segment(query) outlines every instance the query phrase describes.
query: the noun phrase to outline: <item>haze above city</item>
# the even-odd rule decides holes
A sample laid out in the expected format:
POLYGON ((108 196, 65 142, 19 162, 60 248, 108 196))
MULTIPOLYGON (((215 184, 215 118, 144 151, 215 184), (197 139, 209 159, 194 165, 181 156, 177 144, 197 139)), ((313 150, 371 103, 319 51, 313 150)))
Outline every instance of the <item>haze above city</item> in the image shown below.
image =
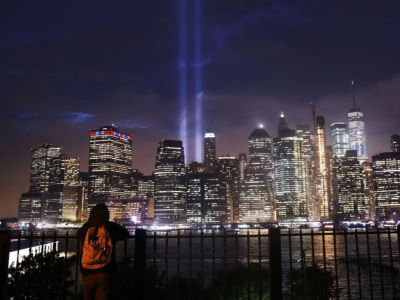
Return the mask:
MULTIPOLYGON (((180 25, 178 1, 106 2, 85 1, 79 4, 49 1, 21 2, 4 1, 0 5, 0 54, 3 59, 0 74, 2 113, 0 120, 3 131, 1 153, 0 217, 17 215, 18 197, 29 185, 30 148, 45 143, 63 146, 63 152, 80 157, 82 171, 88 170, 89 130, 113 123, 133 136, 133 166, 148 175, 153 171, 158 142, 163 139, 179 139, 180 113, 179 91, 180 79, 178 70, 180 25)), ((400 22, 398 15, 400 4, 396 1, 336 1, 332 2, 309 1, 202 1, 201 52, 203 109, 203 130, 210 129, 216 133, 217 155, 233 154, 247 151, 247 138, 261 122, 272 137, 276 136, 280 113, 282 109, 291 128, 300 123, 312 124, 310 99, 316 104, 317 114, 325 116, 328 125, 333 122, 346 120, 346 113, 352 105, 351 80, 355 80, 357 104, 365 114, 368 156, 389 150, 390 135, 400 132, 399 110, 400 96, 400 22)), ((194 83, 194 8, 189 5, 187 19, 188 143, 186 163, 194 161, 194 83)))

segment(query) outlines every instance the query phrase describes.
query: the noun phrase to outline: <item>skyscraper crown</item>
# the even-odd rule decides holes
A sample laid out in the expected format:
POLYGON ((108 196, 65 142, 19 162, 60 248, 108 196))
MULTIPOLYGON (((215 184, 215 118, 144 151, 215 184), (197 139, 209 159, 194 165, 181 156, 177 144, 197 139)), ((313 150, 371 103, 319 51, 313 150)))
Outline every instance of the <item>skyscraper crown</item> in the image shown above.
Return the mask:
POLYGON ((260 128, 256 128, 251 134, 249 138, 270 138, 269 134, 264 130, 266 129, 260 128))

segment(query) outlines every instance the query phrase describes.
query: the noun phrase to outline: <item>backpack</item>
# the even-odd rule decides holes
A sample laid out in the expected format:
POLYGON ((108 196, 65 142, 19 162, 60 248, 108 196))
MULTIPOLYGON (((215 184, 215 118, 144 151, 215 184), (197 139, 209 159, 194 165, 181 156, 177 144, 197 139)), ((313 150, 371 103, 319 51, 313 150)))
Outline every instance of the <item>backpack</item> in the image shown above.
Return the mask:
POLYGON ((88 269, 94 270, 103 268, 111 262, 112 250, 112 242, 109 234, 104 225, 100 226, 101 227, 93 226, 89 227, 86 234, 84 243, 82 256, 81 263, 83 268, 88 269))

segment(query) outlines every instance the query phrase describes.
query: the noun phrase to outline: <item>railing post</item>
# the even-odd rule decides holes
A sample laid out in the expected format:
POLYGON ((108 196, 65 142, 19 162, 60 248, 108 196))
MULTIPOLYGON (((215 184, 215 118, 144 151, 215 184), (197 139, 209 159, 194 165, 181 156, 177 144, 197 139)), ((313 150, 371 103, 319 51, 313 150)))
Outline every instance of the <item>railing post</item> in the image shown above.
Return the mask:
POLYGON ((398 246, 399 260, 400 258, 400 223, 397 227, 397 238, 398 246))
POLYGON ((269 228, 269 255, 270 277, 270 299, 278 300, 282 300, 282 279, 281 256, 281 237, 279 228, 269 228))
POLYGON ((8 273, 9 251, 10 253, 10 232, 8 231, 0 231, 0 297, 1 299, 5 298, 6 285, 8 273))
POLYGON ((146 230, 142 229, 135 229, 135 260, 134 267, 136 287, 134 299, 140 300, 144 299, 145 281, 146 257, 146 238, 147 234, 146 230))

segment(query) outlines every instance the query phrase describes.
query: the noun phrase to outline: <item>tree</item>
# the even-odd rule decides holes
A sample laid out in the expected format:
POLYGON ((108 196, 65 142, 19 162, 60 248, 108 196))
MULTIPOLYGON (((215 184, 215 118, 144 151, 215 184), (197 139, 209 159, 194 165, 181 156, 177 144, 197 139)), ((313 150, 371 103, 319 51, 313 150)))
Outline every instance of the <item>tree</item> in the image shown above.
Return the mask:
POLYGON ((30 254, 24 258, 18 266, 9 268, 9 275, 6 292, 8 297, 14 299, 67 299, 73 295, 70 289, 74 283, 71 277, 71 267, 76 258, 74 257, 65 259, 56 252, 48 252, 50 253, 36 255, 30 254))

